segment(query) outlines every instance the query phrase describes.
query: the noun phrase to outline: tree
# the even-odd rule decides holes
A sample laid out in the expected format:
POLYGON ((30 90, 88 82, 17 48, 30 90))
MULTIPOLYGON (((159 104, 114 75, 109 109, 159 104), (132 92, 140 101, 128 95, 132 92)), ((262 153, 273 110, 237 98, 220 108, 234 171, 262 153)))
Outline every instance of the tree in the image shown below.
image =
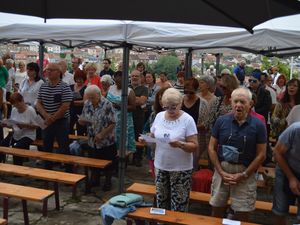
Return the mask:
POLYGON ((176 57, 178 56, 171 55, 167 55, 165 56, 161 56, 156 64, 153 65, 154 72, 158 74, 162 72, 166 72, 169 80, 176 80, 176 69, 179 64, 180 63, 178 58, 176 57))

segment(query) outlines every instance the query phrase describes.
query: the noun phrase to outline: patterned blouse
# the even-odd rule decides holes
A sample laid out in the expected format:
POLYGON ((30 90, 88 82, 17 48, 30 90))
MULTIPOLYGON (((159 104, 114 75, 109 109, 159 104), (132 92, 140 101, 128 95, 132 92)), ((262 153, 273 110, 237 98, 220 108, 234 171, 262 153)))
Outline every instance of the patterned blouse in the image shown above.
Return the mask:
POLYGON ((94 108, 91 102, 89 101, 85 101, 82 113, 82 117, 87 120, 92 121, 92 124, 87 126, 88 142, 89 147, 94 147, 98 149, 109 146, 115 143, 115 141, 114 132, 112 132, 105 137, 105 138, 100 141, 95 143, 95 136, 110 125, 115 123, 115 119, 111 102, 109 102, 106 98, 102 97, 98 104, 98 106, 94 108))

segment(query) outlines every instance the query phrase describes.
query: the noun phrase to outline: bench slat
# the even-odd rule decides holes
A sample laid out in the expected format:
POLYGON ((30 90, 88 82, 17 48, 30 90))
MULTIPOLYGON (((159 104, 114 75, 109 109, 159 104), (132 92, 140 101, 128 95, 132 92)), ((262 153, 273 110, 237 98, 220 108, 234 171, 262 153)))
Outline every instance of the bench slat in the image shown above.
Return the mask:
POLYGON ((68 173, 64 172, 50 170, 42 169, 16 165, 0 163, 0 172, 4 173, 30 177, 49 181, 62 183, 69 184, 73 185, 84 179, 86 177, 85 175, 68 173))
POLYGON ((38 201, 42 201, 47 198, 53 195, 54 193, 54 191, 37 188, 30 187, 19 185, 12 184, 0 182, 0 195, 8 197, 13 197, 25 200, 38 201))
POLYGON ((0 152, 3 153, 18 156, 25 157, 34 158, 42 160, 55 161, 55 162, 66 163, 77 164, 83 166, 93 167, 98 168, 104 168, 110 164, 111 164, 111 161, 107 160, 96 159, 84 157, 69 155, 59 154, 55 153, 51 153, 38 151, 26 150, 15 148, 4 147, 0 147, 0 152))
MULTIPOLYGON (((218 225, 222 224, 222 219, 218 218, 189 213, 166 210, 166 215, 156 215, 150 214, 150 208, 148 207, 143 207, 141 208, 137 208, 137 210, 133 212, 128 213, 127 217, 135 219, 137 219, 153 221, 164 223, 176 224, 181 225, 181 224, 190 225, 201 224, 214 225, 218 225)), ((254 223, 251 223, 241 222, 242 225, 254 225, 254 223)))
MULTIPOLYGON (((133 183, 128 189, 127 187, 127 192, 131 192, 143 195, 148 195, 153 196, 156 194, 155 185, 144 184, 138 183, 133 183)), ((191 191, 190 194, 190 200, 195 202, 206 203, 206 204, 209 202, 211 195, 207 193, 206 193, 191 191)), ((272 212, 272 204, 271 202, 257 201, 256 202, 255 206, 257 210, 266 211, 270 212, 271 210, 272 212)), ((292 214, 296 214, 297 212, 297 207, 295 206, 290 206, 289 212, 292 214)))

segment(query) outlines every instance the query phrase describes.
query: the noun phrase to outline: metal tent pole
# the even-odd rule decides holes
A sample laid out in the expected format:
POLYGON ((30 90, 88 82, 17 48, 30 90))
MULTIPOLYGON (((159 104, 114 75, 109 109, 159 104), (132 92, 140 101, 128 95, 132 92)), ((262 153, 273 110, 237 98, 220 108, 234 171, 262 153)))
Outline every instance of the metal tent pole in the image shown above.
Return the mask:
POLYGON ((40 77, 43 78, 43 73, 44 67, 43 69, 44 55, 44 41, 41 40, 39 43, 39 61, 40 73, 40 77))
POLYGON ((220 61, 221 55, 222 54, 218 53, 215 55, 216 59, 216 75, 220 75, 220 71, 221 73, 220 68, 220 61))
POLYGON ((126 160, 125 155, 126 151, 127 129, 127 117, 128 95, 128 81, 129 63, 130 47, 126 42, 123 48, 123 62, 122 83, 122 92, 121 113, 121 127, 119 157, 119 187, 118 192, 123 194, 124 190, 124 186, 125 170, 126 160))

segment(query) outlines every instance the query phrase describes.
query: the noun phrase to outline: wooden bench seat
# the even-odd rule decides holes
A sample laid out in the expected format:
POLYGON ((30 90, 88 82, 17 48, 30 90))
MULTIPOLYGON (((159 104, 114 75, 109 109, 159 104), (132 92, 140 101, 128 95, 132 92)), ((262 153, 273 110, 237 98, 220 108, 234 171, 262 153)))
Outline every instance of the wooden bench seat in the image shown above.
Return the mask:
MULTIPOLYGON (((87 136, 83 136, 79 135, 69 134, 69 138, 71 141, 78 140, 88 140, 88 137, 87 136)), ((39 147, 43 147, 43 140, 41 139, 35 139, 37 140, 33 141, 31 145, 37 146, 39 147)), ((141 142, 136 141, 136 147, 138 148, 142 148, 146 147, 146 144, 145 144, 141 142)), ((60 148, 59 147, 57 142, 54 142, 53 148, 54 147, 56 149, 60 148)))
MULTIPOLYGON (((17 156, 42 160, 56 162, 83 166, 85 170, 85 174, 88 178, 88 168, 100 168, 102 169, 106 167, 112 163, 112 161, 108 160, 104 160, 85 157, 76 156, 53 153, 38 151, 27 150, 15 148, 5 147, 0 147, 0 153, 3 153, 11 155, 17 156)), ((90 186, 87 178, 86 181, 86 191, 88 192, 90 188, 90 186)))
POLYGON ((7 223, 8 222, 4 219, 1 219, 0 217, 0 225, 6 225, 7 223))
MULTIPOLYGON (((156 194, 155 185, 144 184, 138 183, 134 183, 129 187, 127 188, 127 192, 137 193, 137 194, 153 196, 156 194)), ((191 191, 190 194, 190 201, 203 203, 208 204, 211 196, 210 194, 206 193, 191 191)), ((255 204, 256 210, 264 211, 269 212, 273 211, 272 210, 272 202, 256 201, 256 206, 255 204)), ((296 214, 297 212, 297 207, 295 206, 290 206, 289 212, 292 214, 296 214)))
POLYGON ((3 217, 6 221, 8 218, 8 202, 9 198, 14 198, 21 199, 22 201, 24 220, 24 224, 27 225, 29 224, 28 211, 27 206, 27 202, 28 200, 33 201, 38 201, 43 202, 43 216, 47 216, 47 208, 48 198, 52 196, 54 193, 54 191, 41 189, 39 188, 28 187, 20 185, 5 183, 0 182, 0 195, 4 197, 3 204, 3 217))
MULTIPOLYGON (((137 208, 136 211, 128 213, 127 216, 129 218, 141 220, 153 221, 155 222, 172 224, 185 225, 195 225, 199 224, 212 225, 218 225, 222 224, 222 219, 213 217, 194 214, 183 212, 179 212, 167 210, 165 215, 158 215, 150 214, 150 208, 148 207, 143 207, 141 208, 137 208)), ((254 223, 241 222, 241 225, 254 225, 254 223)))
POLYGON ((21 176, 28 178, 32 178, 39 179, 49 182, 54 182, 54 189, 55 195, 56 209, 59 210, 60 208, 59 200, 59 196, 58 183, 60 183, 72 185, 73 189, 73 195, 72 193, 73 199, 76 195, 76 188, 78 183, 82 180, 86 178, 86 176, 85 175, 62 172, 50 170, 35 168, 30 167, 22 166, 7 164, 0 163, 0 173, 10 174, 14 175, 21 176))
POLYGON ((110 162, 112 161, 84 157, 69 155, 45 152, 20 149, 16 148, 4 147, 0 146, 0 153, 3 153, 16 156, 32 158, 49 161, 58 162, 62 163, 75 164, 86 167, 100 168, 104 168, 112 163, 110 162))

